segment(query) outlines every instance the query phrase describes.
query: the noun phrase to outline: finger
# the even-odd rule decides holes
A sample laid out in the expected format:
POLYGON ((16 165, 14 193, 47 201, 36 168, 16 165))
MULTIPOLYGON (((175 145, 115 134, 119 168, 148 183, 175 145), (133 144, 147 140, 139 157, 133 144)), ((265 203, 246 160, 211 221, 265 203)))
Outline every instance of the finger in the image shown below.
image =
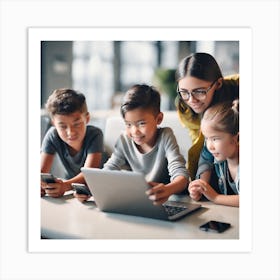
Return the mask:
POLYGON ((157 200, 152 203, 155 205, 161 205, 168 200, 167 199, 166 197, 165 199, 163 199, 157 200))
POLYGON ((159 184, 160 183, 154 182, 148 182, 148 184, 152 187, 153 187, 159 184))
POLYGON ((162 193, 165 191, 162 189, 150 189, 145 192, 148 196, 155 195, 159 195, 157 194, 162 193))

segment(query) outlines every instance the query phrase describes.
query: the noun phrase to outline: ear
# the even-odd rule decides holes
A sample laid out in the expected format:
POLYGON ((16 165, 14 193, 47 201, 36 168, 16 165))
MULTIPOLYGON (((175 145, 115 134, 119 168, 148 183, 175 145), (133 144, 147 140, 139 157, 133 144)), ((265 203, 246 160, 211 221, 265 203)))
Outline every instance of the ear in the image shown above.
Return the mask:
POLYGON ((86 114, 86 124, 88 124, 90 120, 90 115, 88 111, 86 114))
POLYGON ((216 83, 217 86, 216 87, 217 90, 221 88, 223 84, 223 78, 222 77, 218 79, 216 83))
POLYGON ((156 119, 157 121, 157 125, 160 125, 163 119, 163 115, 164 116, 162 112, 161 112, 157 115, 156 119))
POLYGON ((239 144, 239 131, 234 137, 234 138, 236 142, 236 144, 239 144))

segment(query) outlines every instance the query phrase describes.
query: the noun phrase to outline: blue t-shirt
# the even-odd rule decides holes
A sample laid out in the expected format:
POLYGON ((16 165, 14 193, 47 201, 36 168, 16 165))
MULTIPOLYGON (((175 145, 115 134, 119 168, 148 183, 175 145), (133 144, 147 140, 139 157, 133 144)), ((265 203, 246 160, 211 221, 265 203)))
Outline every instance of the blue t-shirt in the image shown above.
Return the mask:
POLYGON ((103 153, 103 134, 100 128, 88 125, 86 130, 86 134, 84 140, 83 145, 81 149, 78 153, 73 156, 70 155, 68 146, 59 136, 57 131, 55 127, 51 127, 47 132, 43 140, 41 148, 41 152, 52 154, 57 153, 66 171, 66 179, 72 178, 81 172, 80 169, 84 164, 88 154, 95 153, 103 153))

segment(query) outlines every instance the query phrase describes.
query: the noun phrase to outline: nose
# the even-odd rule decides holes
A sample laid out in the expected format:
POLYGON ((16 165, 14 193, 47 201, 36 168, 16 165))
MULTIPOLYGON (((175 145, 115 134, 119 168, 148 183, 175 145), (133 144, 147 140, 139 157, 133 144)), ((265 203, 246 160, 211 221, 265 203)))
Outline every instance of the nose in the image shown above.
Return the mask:
POLYGON ((199 102, 193 95, 192 93, 191 93, 188 99, 188 102, 195 103, 199 102))
POLYGON ((212 141, 207 141, 207 147, 209 151, 213 151, 215 148, 212 141))
POLYGON ((132 125, 131 128, 131 133, 133 134, 137 134, 137 133, 139 130, 137 125, 132 125))
POLYGON ((73 135, 74 131, 74 130, 70 125, 67 129, 66 134, 67 132, 67 136, 69 136, 73 135))

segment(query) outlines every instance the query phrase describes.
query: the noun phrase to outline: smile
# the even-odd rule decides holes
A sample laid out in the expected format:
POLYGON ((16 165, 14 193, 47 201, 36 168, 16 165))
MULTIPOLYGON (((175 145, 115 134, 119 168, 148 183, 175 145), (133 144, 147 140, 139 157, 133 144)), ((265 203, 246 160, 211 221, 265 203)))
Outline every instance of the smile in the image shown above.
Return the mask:
POLYGON ((139 142, 140 141, 145 137, 143 136, 139 137, 141 136, 134 137, 132 136, 133 141, 139 142))

